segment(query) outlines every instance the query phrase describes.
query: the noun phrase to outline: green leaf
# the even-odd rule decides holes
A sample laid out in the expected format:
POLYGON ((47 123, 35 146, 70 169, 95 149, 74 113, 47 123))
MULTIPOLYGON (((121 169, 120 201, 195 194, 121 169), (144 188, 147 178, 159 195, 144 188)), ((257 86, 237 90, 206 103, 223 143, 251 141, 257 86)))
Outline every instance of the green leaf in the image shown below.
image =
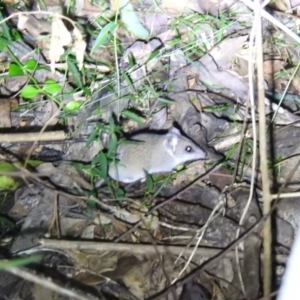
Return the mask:
POLYGON ((127 73, 123 73, 125 74, 122 74, 122 76, 126 82, 128 86, 132 89, 133 92, 134 90, 134 88, 132 84, 132 80, 131 79, 127 73))
POLYGON ((11 32, 13 36, 13 40, 16 41, 20 40, 21 39, 21 35, 20 34, 17 30, 13 29, 12 28, 11 32))
POLYGON ((125 192, 124 189, 123 189, 119 187, 115 192, 116 196, 119 198, 124 197, 125 196, 125 192))
POLYGON ((18 184, 14 179, 8 176, 4 175, 3 175, 1 176, 0 177, 0 190, 8 190, 13 191, 17 189, 19 185, 18 184))
POLYGON ((35 69, 37 65, 37 61, 33 59, 28 59, 30 60, 27 60, 25 64, 24 63, 24 67, 28 70, 32 70, 31 71, 35 70, 35 69))
POLYGON ((15 225, 12 221, 5 217, 0 216, 0 228, 3 229, 3 227, 8 228, 13 228, 15 225))
POLYGON ((7 45, 8 43, 8 41, 0 37, 0 51, 3 51, 7 45))
POLYGON ((115 121, 113 117, 109 117, 109 125, 112 131, 114 129, 115 125, 115 121))
POLYGON ((33 167, 33 168, 38 166, 42 164, 44 162, 37 160, 30 160, 27 162, 29 166, 33 167))
POLYGON ((108 154, 106 155, 109 157, 111 157, 111 155, 114 155, 117 147, 117 137, 115 133, 112 133, 109 140, 108 154))
MULTIPOLYGON (((1 25, 1 35, 7 39, 8 40, 12 40, 12 37, 11 36, 9 27, 6 22, 2 22, 1 25)), ((1 6, 0 13, 0 21, 3 21, 4 20, 3 11, 2 7, 1 6)))
POLYGON ((27 99, 31 99, 35 97, 39 94, 39 90, 32 86, 28 85, 26 86, 22 89, 22 90, 20 94, 20 96, 27 99))
POLYGON ((50 94, 54 94, 58 92, 61 88, 61 87, 58 83, 51 79, 50 79, 46 81, 45 82, 42 89, 46 92, 50 94))
POLYGON ((149 37, 149 33, 147 29, 142 25, 130 1, 124 0, 119 0, 119 4, 121 8, 120 13, 120 17, 125 26, 127 30, 134 34, 137 38, 146 39, 149 37))
POLYGON ((157 100, 162 103, 167 104, 173 104, 174 102, 174 101, 170 99, 167 99, 159 97, 158 96, 157 100))
POLYGON ((143 122, 137 114, 132 112, 128 110, 124 110, 123 112, 122 110, 122 115, 130 119, 131 119, 136 122, 140 124, 144 123, 143 122))
POLYGON ((152 176, 146 173, 146 181, 147 193, 149 193, 153 190, 154 186, 154 182, 152 176))
POLYGON ((88 201, 87 199, 87 206, 85 212, 88 216, 92 216, 94 212, 96 207, 96 203, 95 200, 93 200, 89 199, 88 201))
POLYGON ((159 51, 161 50, 157 49, 153 51, 152 52, 149 56, 145 63, 147 63, 155 57, 161 52, 159 51))
POLYGON ((128 57, 128 63, 130 68, 133 68, 136 64, 136 63, 133 56, 131 55, 133 54, 129 54, 128 57))
MULTIPOLYGON (((99 134, 99 130, 97 128, 93 129, 93 130, 87 139, 86 145, 87 147, 98 138, 99 134)), ((96 155, 95 159, 97 157, 96 155)))
POLYGON ((9 172, 15 171, 16 169, 13 165, 7 162, 1 162, 0 165, 0 171, 9 172))
POLYGON ((68 68, 70 73, 73 75, 76 82, 78 86, 82 89, 83 89, 83 85, 81 79, 81 74, 78 69, 76 65, 75 66, 74 62, 69 59, 67 61, 68 68))
POLYGON ((80 109, 81 103, 78 101, 70 101, 64 108, 65 111, 68 112, 74 111, 78 111, 79 107, 80 109))
POLYGON ((96 208, 96 201, 91 199, 88 199, 87 202, 87 206, 94 209, 96 208))
POLYGON ((0 269, 3 270, 13 267, 17 267, 26 265, 31 263, 40 261, 42 258, 42 256, 38 255, 34 255, 36 256, 21 258, 13 259, 7 260, 9 261, 0 260, 0 269))
POLYGON ((20 66, 15 63, 10 63, 8 72, 9 76, 17 76, 24 75, 24 71, 23 70, 20 66))
POLYGON ((105 179, 107 178, 107 174, 108 164, 106 155, 101 151, 99 154, 99 159, 100 167, 99 165, 100 176, 105 179))
POLYGON ((118 25, 114 22, 109 22, 111 23, 106 24, 102 29, 98 35, 94 44, 91 50, 91 56, 95 50, 100 46, 107 42, 108 38, 107 39, 108 33, 109 31, 114 30, 117 26, 118 25))
POLYGON ((179 172, 180 171, 184 169, 186 167, 182 164, 177 166, 176 166, 175 170, 179 172))

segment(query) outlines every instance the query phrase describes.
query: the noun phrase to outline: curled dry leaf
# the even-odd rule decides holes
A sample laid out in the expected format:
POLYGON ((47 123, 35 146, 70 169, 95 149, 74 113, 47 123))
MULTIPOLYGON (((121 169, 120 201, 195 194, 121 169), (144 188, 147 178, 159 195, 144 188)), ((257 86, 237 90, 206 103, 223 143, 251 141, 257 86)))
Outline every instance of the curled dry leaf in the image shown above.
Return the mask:
POLYGON ((119 8, 119 4, 120 6, 119 1, 120 0, 110 0, 111 10, 113 11, 117 11, 119 8))
POLYGON ((241 50, 248 37, 248 35, 243 35, 245 36, 240 36, 232 38, 228 38, 223 40, 217 45, 216 45, 210 50, 209 55, 213 57, 214 60, 218 66, 219 69, 229 69, 234 62, 235 57, 236 59, 236 54, 241 50))
POLYGON ((220 12, 225 10, 232 6, 232 5, 237 2, 234 0, 217 0, 205 1, 197 0, 198 5, 198 9, 197 11, 202 14, 206 14, 209 13, 216 16, 220 12))
POLYGON ((264 73, 267 74, 272 74, 277 72, 281 70, 282 66, 283 68, 286 63, 282 60, 265 60, 263 64, 264 73))
POLYGON ((76 28, 74 28, 73 33, 75 40, 72 49, 75 54, 76 54, 76 58, 78 65, 79 70, 81 70, 83 63, 85 51, 87 45, 85 41, 84 42, 83 37, 80 31, 76 28))
MULTIPOLYGON (((97 18, 100 15, 107 12, 109 7, 107 3, 103 1, 102 0, 101 6, 99 5, 97 6, 95 1, 94 0, 95 4, 93 4, 93 1, 87 0, 76 0, 76 8, 75 15, 78 16, 87 16, 91 19, 97 18)), ((110 12, 110 10, 108 14, 109 16, 110 12)))
POLYGON ((163 0, 161 6, 162 9, 166 9, 170 14, 179 14, 190 10, 194 11, 198 11, 198 5, 197 1, 193 0, 171 1, 173 0, 163 0))
POLYGON ((84 5, 85 1, 83 0, 76 0, 75 2, 75 6, 76 10, 75 11, 76 15, 80 15, 84 7, 84 5))
POLYGON ((25 15, 20 15, 18 20, 18 24, 17 25, 18 29, 23 30, 27 29, 26 28, 26 24, 29 18, 25 15))
POLYGON ((149 127, 152 129, 162 129, 165 124, 167 120, 167 109, 168 108, 164 107, 158 111, 157 112, 153 114, 151 122, 149 123, 149 127))
POLYGON ((48 121, 48 125, 51 126, 56 125, 58 121, 58 117, 57 119, 60 110, 59 109, 56 104, 52 101, 45 101, 47 102, 42 102, 40 106, 35 110, 35 118, 33 122, 36 124, 43 125, 45 125, 48 121))
POLYGON ((51 38, 49 54, 51 69, 53 73, 55 69, 55 62, 59 61, 61 56, 65 51, 63 47, 68 45, 71 43, 72 39, 70 32, 68 31, 63 22, 59 17, 53 17, 52 22, 52 27, 51 38))
MULTIPOLYGON (((279 11, 284 11, 282 12, 290 11, 292 8, 293 7, 291 1, 287 0, 277 0, 273 1, 269 1, 271 2, 267 5, 279 11)), ((295 1, 294 1, 292 2, 297 2, 295 1)))
POLYGON ((10 128, 11 126, 11 118, 10 113, 11 107, 11 103, 10 99, 2 99, 0 102, 0 128, 10 128))

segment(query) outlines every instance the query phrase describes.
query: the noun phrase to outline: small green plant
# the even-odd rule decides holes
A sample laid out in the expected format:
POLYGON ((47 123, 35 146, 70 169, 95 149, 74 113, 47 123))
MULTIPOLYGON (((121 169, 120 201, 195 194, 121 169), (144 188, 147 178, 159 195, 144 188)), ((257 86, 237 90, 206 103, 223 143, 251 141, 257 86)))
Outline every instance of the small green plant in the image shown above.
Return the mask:
POLYGON ((113 40, 113 33, 117 26, 117 24, 113 21, 106 24, 106 25, 102 27, 99 33, 91 50, 91 54, 93 54, 94 51, 101 46, 105 45, 109 40, 113 40))
POLYGON ((7 218, 8 217, 2 216, 0 214, 0 232, 2 232, 6 229, 15 227, 15 225, 12 221, 7 218))
POLYGON ((107 193, 107 187, 113 198, 124 197, 124 190, 118 186, 118 182, 112 182, 108 175, 108 168, 110 163, 116 163, 116 150, 119 144, 123 142, 122 140, 118 138, 121 132, 121 127, 116 124, 114 119, 110 118, 108 124, 100 124, 96 125, 88 138, 87 142, 87 146, 94 142, 101 142, 105 139, 103 137, 104 135, 108 136, 107 140, 108 140, 106 147, 95 156, 90 164, 75 163, 74 165, 87 175, 90 179, 92 184, 96 179, 100 178, 104 181, 105 185, 100 188, 105 190, 107 193))
MULTIPOLYGON (((33 75, 35 71, 45 68, 46 67, 39 66, 36 60, 32 59, 27 60, 24 64, 21 64, 15 57, 14 61, 9 64, 8 70, 8 74, 0 77, 3 78, 10 78, 22 76, 27 76, 28 80, 26 84, 20 92, 20 96, 26 100, 30 100, 34 98, 39 95, 45 95, 46 97, 59 104, 59 100, 58 100, 53 96, 60 92, 63 86, 54 80, 50 79, 45 81, 44 83, 40 84, 36 81, 33 75)), ((65 106, 66 113, 71 110, 78 109, 79 104, 74 101, 65 106)))
MULTIPOLYGON (((12 176, 9 175, 9 172, 16 172, 18 171, 17 167, 22 165, 22 163, 18 162, 16 162, 14 166, 12 163, 6 162, 0 162, 0 190, 7 191, 12 191, 16 190, 19 186, 20 182, 12 176)), ((35 167, 39 165, 41 162, 39 161, 31 160, 27 162, 30 167, 35 167)))
MULTIPOLYGON (((34 104, 31 100, 40 95, 44 95, 48 99, 60 104, 60 99, 62 99, 64 95, 62 95, 63 85, 59 83, 52 79, 49 79, 42 83, 40 83, 36 80, 34 76, 36 71, 45 70, 50 70, 50 68, 43 65, 39 65, 35 59, 29 59, 22 64, 19 60, 10 49, 9 44, 10 44, 9 40, 4 38, 0 37, 0 48, 5 50, 10 55, 11 61, 9 65, 7 74, 0 76, 0 78, 12 78, 21 76, 27 78, 27 82, 20 91, 20 95, 23 99, 27 100, 26 102, 27 106, 33 106, 34 104)), ((90 92, 82 86, 81 75, 78 70, 76 64, 72 62, 75 61, 75 57, 72 61, 72 55, 67 53, 64 57, 75 81, 80 88, 87 94, 90 92)), ((81 105, 78 101, 70 101, 68 104, 63 106, 64 112, 66 113, 70 112, 77 111, 81 105)))
POLYGON ((144 194, 146 196, 147 196, 151 193, 154 188, 154 181, 151 175, 150 174, 146 174, 146 182, 145 180, 146 186, 146 190, 144 194))
POLYGON ((26 265, 33 263, 38 262, 42 259, 42 256, 36 255, 34 256, 22 258, 19 258, 7 260, 0 260, 0 270, 5 270, 14 267, 18 267, 26 265))
POLYGON ((281 169, 281 162, 285 159, 281 156, 279 156, 273 159, 268 159, 268 169, 270 170, 274 170, 275 174, 278 176, 280 175, 281 169))
POLYGON ((40 86, 26 85, 22 90, 20 94, 20 96, 27 99, 31 99, 36 97, 37 95, 42 94, 52 94, 50 95, 57 93, 61 88, 61 86, 53 80, 47 80, 40 86))
POLYGON ((206 112, 222 112, 226 110, 230 106, 227 102, 226 104, 211 106, 207 106, 203 107, 203 111, 206 112))

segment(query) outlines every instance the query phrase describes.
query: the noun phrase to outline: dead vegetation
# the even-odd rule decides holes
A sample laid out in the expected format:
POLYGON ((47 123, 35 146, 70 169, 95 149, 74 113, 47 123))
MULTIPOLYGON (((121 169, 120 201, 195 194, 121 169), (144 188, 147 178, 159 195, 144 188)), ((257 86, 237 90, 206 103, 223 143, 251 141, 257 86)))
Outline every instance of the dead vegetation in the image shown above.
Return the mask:
MULTIPOLYGON (((279 289, 288 256, 298 230, 300 206, 299 192, 299 102, 299 6, 286 0, 266 1, 163 1, 59 1, 55 0, 33 1, 3 0, 0 12, 0 58, 1 64, 0 99, 0 187, 1 191, 0 222, 1 226, 0 299, 231 299, 271 299, 279 289), (159 131, 175 125, 207 153, 206 159, 190 163, 167 174, 147 174, 144 182, 125 184, 111 180, 108 175, 109 164, 117 163, 116 150, 134 131, 159 131)), ((151 148, 144 158, 150 159, 151 148)))

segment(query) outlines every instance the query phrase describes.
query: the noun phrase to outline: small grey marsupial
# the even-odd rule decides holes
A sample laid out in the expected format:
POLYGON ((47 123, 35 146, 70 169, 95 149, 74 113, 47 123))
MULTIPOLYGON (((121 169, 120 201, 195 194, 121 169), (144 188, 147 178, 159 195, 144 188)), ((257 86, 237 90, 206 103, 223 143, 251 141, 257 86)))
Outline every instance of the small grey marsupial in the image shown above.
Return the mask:
POLYGON ((202 159, 206 157, 205 151, 203 150, 190 139, 182 135, 178 129, 172 127, 166 134, 152 133, 139 133, 132 136, 131 140, 139 142, 118 145, 117 151, 117 159, 116 163, 111 163, 109 167, 109 175, 111 178, 121 182, 128 183, 136 181, 145 178, 147 172, 149 174, 164 172, 170 172, 177 166, 190 161, 202 159))

